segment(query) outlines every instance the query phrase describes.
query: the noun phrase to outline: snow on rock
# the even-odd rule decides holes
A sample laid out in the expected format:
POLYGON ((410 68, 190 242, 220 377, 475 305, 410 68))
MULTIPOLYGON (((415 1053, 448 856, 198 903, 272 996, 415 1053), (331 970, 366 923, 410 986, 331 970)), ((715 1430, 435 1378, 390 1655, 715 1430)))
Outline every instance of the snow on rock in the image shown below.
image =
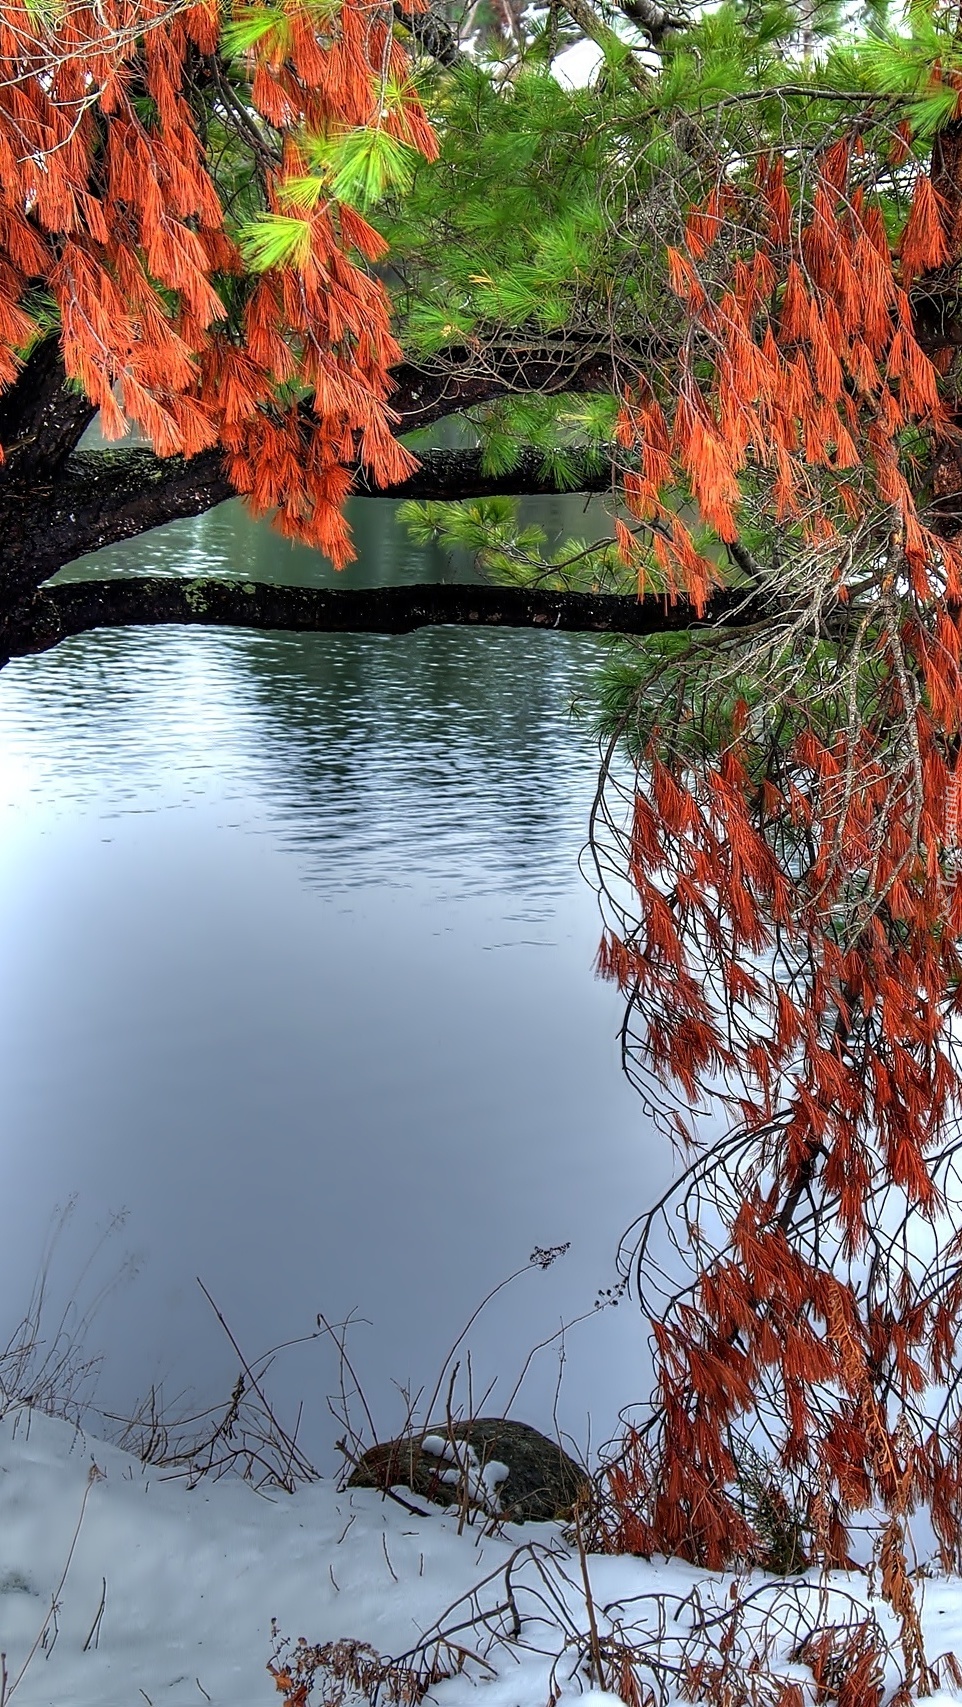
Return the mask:
POLYGON ((486 1463, 481 1471, 481 1477, 487 1488, 492 1492, 502 1485, 510 1476, 509 1466, 495 1459, 486 1463))
MULTIPOLYGON (((524 1525, 487 1535, 483 1518, 459 1534, 458 1512, 431 1506, 422 1517, 366 1488, 340 1493, 330 1481, 305 1487, 293 1496, 260 1494, 239 1480, 202 1481, 195 1490, 62 1423, 23 1410, 0 1419, 0 1634, 14 1707, 178 1707, 252 1707, 280 1700, 265 1668, 272 1651, 271 1619, 288 1636, 319 1644, 345 1637, 367 1642, 380 1653, 400 1656, 441 1623, 470 1654, 463 1673, 436 1684, 428 1700, 440 1707, 544 1707, 553 1687, 583 1707, 614 1707, 615 1697, 595 1688, 585 1665, 587 1619, 581 1566, 556 1525, 524 1525), (470 1597, 473 1590, 489 1617, 487 1628, 470 1625, 470 1597), (21 1678, 15 1681, 46 1623, 46 1635, 21 1678), (505 1573, 510 1564, 513 1606, 505 1604, 505 1573)), ((675 1650, 706 1612, 727 1607, 731 1580, 678 1563, 593 1555, 587 1562, 600 1632, 650 1643, 659 1625, 655 1595, 669 1595, 679 1616, 666 1626, 675 1650)), ((962 1583, 932 1578, 924 1583, 924 1620, 932 1657, 950 1648, 962 1655, 962 1583)), ((843 1611, 868 1600, 864 1577, 838 1575, 822 1586, 815 1577, 792 1590, 800 1606, 823 1593, 843 1611)), ((757 1577, 740 1582, 759 1591, 757 1618, 784 1586, 757 1577)), ((786 1646, 783 1669, 803 1682, 811 1675, 790 1663, 786 1646)), ((929 1697, 933 1707, 947 1707, 951 1694, 929 1697)), ((875 1610, 888 1633, 892 1626, 883 1608, 875 1610)))
POLYGON ((61 1577, 85 1495, 86 1508, 47 1652, 38 1651, 13 1699, 22 1707, 134 1707, 145 1694, 156 1707, 201 1707, 204 1697, 235 1707, 277 1699, 265 1667, 271 1651, 271 1618, 288 1634, 320 1643, 346 1635, 365 1639, 380 1651, 401 1652, 488 1568, 489 1553, 506 1558, 511 1545, 457 1537, 457 1523, 434 1513, 420 1520, 368 1490, 340 1496, 327 1481, 301 1489, 296 1496, 258 1494, 241 1481, 202 1482, 193 1490, 58 1422, 23 1413, 0 1423, 0 1640, 12 1681, 33 1643, 61 1577), (99 1608, 104 1578, 108 1587, 97 1647, 81 1651, 99 1608), (104 1474, 87 1488, 91 1462, 104 1474))
POLYGON ((458 1458, 453 1446, 450 1442, 437 1435, 429 1434, 421 1442, 421 1451, 431 1456, 452 1464, 458 1464, 458 1458))
POLYGON ((415 1433, 382 1442, 363 1453, 348 1481, 353 1488, 407 1486, 417 1498, 443 1505, 462 1504, 464 1496, 485 1511, 518 1522, 566 1521, 587 1480, 587 1474, 558 1443, 524 1422, 502 1417, 473 1417, 467 1420, 449 1420, 445 1434, 432 1427, 423 1440, 415 1433))
POLYGON ((466 1439, 455 1444, 435 1435, 428 1435, 421 1443, 421 1451, 451 1467, 438 1472, 438 1482, 460 1489, 469 1503, 492 1517, 501 1513, 501 1507, 497 1489, 510 1475, 509 1467, 495 1460, 483 1467, 473 1446, 466 1439))

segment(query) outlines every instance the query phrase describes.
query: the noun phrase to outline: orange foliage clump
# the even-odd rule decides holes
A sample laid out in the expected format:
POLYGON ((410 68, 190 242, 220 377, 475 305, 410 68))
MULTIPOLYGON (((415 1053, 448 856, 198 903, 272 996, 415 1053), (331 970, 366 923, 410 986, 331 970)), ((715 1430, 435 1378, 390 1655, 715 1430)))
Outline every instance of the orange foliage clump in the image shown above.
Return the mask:
POLYGON ((287 181, 303 172, 303 137, 332 138, 375 123, 428 156, 436 151, 431 131, 406 79, 406 60, 384 8, 370 0, 338 0, 321 15, 309 0, 289 0, 247 56, 248 88, 232 88, 219 51, 220 12, 210 0, 70 0, 49 11, 20 0, 2 0, 0 27, 0 385, 16 379, 20 353, 37 335, 41 300, 53 297, 60 323, 66 372, 100 410, 108 438, 136 423, 163 457, 222 444, 230 478, 258 511, 276 507, 280 528, 318 545, 339 565, 351 554, 341 507, 358 462, 381 484, 399 479, 413 464, 392 436, 387 371, 400 353, 391 333, 388 297, 365 263, 383 252, 382 240, 353 207, 321 198, 305 218, 297 262, 248 275, 217 184, 205 134, 212 87, 243 135, 265 209, 283 213, 287 181), (388 80, 402 96, 385 102, 388 80))
POLYGON ((689 1235, 688 1281, 653 1313, 658 1383, 658 1465, 639 1506, 624 1476, 625 1538, 717 1565, 762 1553, 740 1483, 736 1444, 763 1420, 775 1466, 792 1480, 815 1554, 836 1565, 849 1556, 852 1514, 879 1505, 898 1523, 918 1500, 928 1504, 947 1559, 957 1559, 962 1462, 955 1345, 962 1329, 959 1241, 938 1247, 960 1084, 952 1043, 962 988, 958 762, 962 740, 962 551, 957 536, 923 500, 938 456, 959 443, 959 423, 943 396, 941 373, 920 340, 908 292, 918 276, 960 261, 960 236, 931 178, 918 175, 900 244, 890 250, 865 138, 835 141, 804 185, 788 184, 783 160, 762 158, 753 182, 724 182, 691 209, 667 265, 685 327, 675 357, 625 395, 618 436, 631 465, 626 500, 650 533, 663 588, 701 611, 722 579, 724 554, 695 540, 691 511, 734 551, 758 514, 779 525, 774 567, 735 557, 747 577, 745 638, 694 646, 675 670, 662 715, 649 709, 629 830, 619 833, 631 901, 615 895, 598 965, 631 999, 625 1047, 653 1108, 666 1084, 674 1091, 673 1129, 691 1141, 685 1109, 707 1091, 734 1113, 732 1136, 685 1174, 678 1202, 689 1235), (924 1266, 913 1258, 909 1226, 923 1226, 936 1255, 924 1266), (750 706, 737 686, 753 668, 764 685, 750 706))

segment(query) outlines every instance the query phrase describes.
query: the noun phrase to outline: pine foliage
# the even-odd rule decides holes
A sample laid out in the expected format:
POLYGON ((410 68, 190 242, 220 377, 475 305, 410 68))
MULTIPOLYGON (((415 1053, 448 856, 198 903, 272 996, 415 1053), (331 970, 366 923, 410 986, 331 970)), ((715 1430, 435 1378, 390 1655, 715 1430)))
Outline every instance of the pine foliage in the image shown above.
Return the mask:
POLYGON ((706 81, 691 50, 671 95, 693 115, 674 160, 646 168, 665 188, 643 220, 670 304, 649 297, 649 361, 635 361, 616 428, 624 499, 638 526, 617 536, 640 593, 655 587, 703 612, 718 588, 745 589, 745 630, 704 630, 650 647, 612 689, 611 730, 628 738, 636 779, 628 791, 613 759, 606 770, 607 850, 597 869, 610 916, 598 967, 627 993, 626 1060, 648 1103, 684 1146, 698 1143, 689 1110, 721 1101, 733 1120, 728 1138, 691 1165, 672 1204, 687 1231, 684 1283, 660 1291, 647 1222, 635 1274, 653 1316, 658 1369, 656 1471, 643 1504, 649 1542, 714 1565, 764 1554, 739 1492, 739 1460, 761 1430, 776 1471, 793 1478, 807 1547, 827 1565, 848 1560, 855 1513, 882 1509, 881 1578, 901 1620, 907 1672, 926 1681, 905 1559, 907 1514, 926 1504, 946 1560, 957 1563, 962 1459, 956 1347, 962 1328, 956 1158, 960 1081, 955 1045, 962 985, 958 781, 962 696, 962 605, 956 356, 932 329, 933 305, 953 293, 962 251, 958 51, 944 16, 913 17, 912 32, 828 55, 805 90, 776 95, 721 94, 717 64, 706 81), (838 96, 832 125, 813 126, 838 96), (726 111, 717 124, 695 100, 726 111))

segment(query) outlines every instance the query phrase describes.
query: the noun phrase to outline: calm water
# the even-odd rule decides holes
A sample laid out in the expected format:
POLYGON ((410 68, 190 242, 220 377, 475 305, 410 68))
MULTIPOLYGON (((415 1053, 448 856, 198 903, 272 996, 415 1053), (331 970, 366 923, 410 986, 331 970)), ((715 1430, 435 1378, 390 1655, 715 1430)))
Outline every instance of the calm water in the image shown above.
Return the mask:
MULTIPOLYGON (((25 1299, 54 1206, 77 1194, 77 1209, 52 1265, 53 1296, 68 1295, 76 1269, 114 1213, 127 1214, 80 1290, 89 1299, 130 1254, 139 1266, 104 1302, 88 1338, 105 1356, 99 1400, 126 1407, 154 1380, 216 1400, 230 1387, 236 1364, 194 1281, 200 1274, 250 1354, 312 1327, 316 1313, 362 1316, 350 1342, 383 1435, 403 1410, 393 1383, 432 1384, 440 1357, 482 1295, 539 1245, 573 1242, 565 1262, 522 1278, 472 1332, 475 1386, 505 1397, 530 1346, 585 1309, 610 1280, 617 1235, 667 1176, 668 1159, 617 1068, 618 997, 591 976, 598 929, 593 898, 576 869, 594 780, 594 743, 569 712, 598 659, 598 642, 569 636, 440 631, 407 637, 293 637, 169 630, 90 635, 0 673, 0 1078, 4 1093, 0 1298, 10 1327, 25 1299)), ((311 581, 329 576, 315 554, 290 548, 234 505, 85 561, 77 571, 225 572, 311 581)), ((558 1417, 580 1442, 606 1434, 618 1409, 647 1389, 644 1332, 629 1305, 594 1316, 567 1336, 558 1417)), ((386 503, 356 505, 361 561, 347 576, 356 585, 453 573, 409 544, 386 503)), ((329 1466, 334 1431, 323 1402, 334 1381, 334 1357, 316 1345, 280 1359, 272 1379, 283 1406, 307 1400, 306 1440, 329 1466)), ((559 1371, 557 1346, 539 1357, 515 1414, 549 1427, 559 1371)), ((577 504, 540 513, 577 530, 577 504)))

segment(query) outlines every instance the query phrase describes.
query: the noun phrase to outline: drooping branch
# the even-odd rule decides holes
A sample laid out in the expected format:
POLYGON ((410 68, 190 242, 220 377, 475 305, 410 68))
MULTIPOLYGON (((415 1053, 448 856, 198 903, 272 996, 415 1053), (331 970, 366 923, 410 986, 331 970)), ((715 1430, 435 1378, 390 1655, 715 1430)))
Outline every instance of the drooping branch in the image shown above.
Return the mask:
MULTIPOLYGON (((432 448, 419 453, 419 468, 404 481, 379 488, 359 469, 355 478, 356 495, 391 499, 442 500, 474 499, 502 495, 529 496, 556 496, 564 492, 593 493, 609 490, 618 477, 608 458, 575 463, 571 478, 565 485, 545 471, 543 454, 532 447, 520 447, 513 468, 497 474, 486 472, 482 452, 476 448, 432 448)), ((189 505, 207 495, 213 504, 232 494, 217 451, 206 452, 186 462, 183 458, 160 459, 149 449, 139 448, 121 452, 92 453, 74 458, 67 473, 75 479, 77 496, 97 490, 104 515, 114 506, 127 510, 136 506, 139 499, 148 504, 155 488, 168 487, 178 515, 198 512, 179 505, 189 505)), ((62 489, 66 497, 69 480, 62 489)))
POLYGON ((608 458, 574 461, 571 479, 564 484, 545 470, 543 453, 532 447, 521 447, 512 468, 494 475, 485 470, 482 453, 477 449, 432 449, 419 453, 419 468, 408 479, 393 486, 377 488, 361 473, 357 479, 355 489, 358 495, 393 499, 442 500, 474 499, 503 495, 549 497, 569 493, 588 494, 609 491, 617 484, 618 473, 608 458))
MULTIPOLYGON (((74 559, 173 520, 200 515, 235 494, 217 447, 191 458, 159 458, 146 449, 70 455, 95 411, 81 396, 65 387, 55 338, 38 347, 17 384, 0 398, 0 442, 7 447, 7 461, 0 475, 0 557, 4 602, 40 584, 74 559)), ((592 342, 576 342, 564 348, 510 346, 484 352, 455 348, 430 361, 401 363, 392 371, 396 386, 391 398, 399 435, 429 426, 450 415, 509 393, 606 390, 617 384, 610 355, 592 342)), ((510 494, 551 496, 564 489, 543 473, 537 452, 522 452, 514 471, 499 478, 485 474, 477 451, 422 451, 420 471, 400 486, 378 489, 358 470, 357 492, 403 498, 451 499, 510 494)), ((569 489, 600 492, 613 483, 611 469, 586 467, 569 489)))
MULTIPOLYGON (((48 650, 71 636, 99 628, 180 625, 319 633, 357 632, 401 635, 423 627, 451 625, 637 635, 685 631, 696 621, 689 604, 654 596, 644 598, 452 584, 363 589, 307 588, 204 577, 197 579, 145 576, 66 583, 41 589, 12 612, 0 633, 0 657, 5 659, 48 650)), ((764 612, 740 593, 719 593, 708 605, 701 621, 719 626, 739 626, 760 620, 764 612)))

